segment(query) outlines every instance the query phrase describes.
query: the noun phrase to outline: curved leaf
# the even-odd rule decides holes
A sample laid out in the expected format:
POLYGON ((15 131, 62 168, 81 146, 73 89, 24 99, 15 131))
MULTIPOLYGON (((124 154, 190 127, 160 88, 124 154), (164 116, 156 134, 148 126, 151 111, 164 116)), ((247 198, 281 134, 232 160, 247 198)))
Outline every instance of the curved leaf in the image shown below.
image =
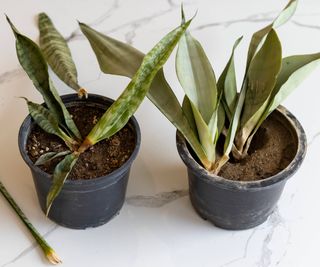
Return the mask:
POLYGON ((236 76, 234 62, 234 54, 235 50, 241 41, 243 37, 242 36, 236 40, 234 44, 230 58, 226 66, 223 71, 218 80, 217 87, 219 92, 223 92, 223 100, 221 100, 225 103, 225 107, 226 113, 229 119, 231 122, 231 118, 234 111, 237 100, 237 93, 236 76))
POLYGON ((56 158, 61 157, 67 155, 71 153, 71 151, 64 151, 60 152, 49 152, 44 154, 39 157, 35 163, 36 166, 42 165, 56 158))
POLYGON ((186 32, 180 39, 176 57, 176 72, 181 85, 189 99, 199 111, 204 121, 208 124, 217 105, 217 89, 215 76, 211 65, 200 43, 196 39, 192 37, 190 33, 186 32))
POLYGON ((264 38, 269 32, 272 28, 276 28, 284 24, 292 17, 296 10, 298 2, 297 0, 290 0, 288 4, 286 6, 279 14, 275 20, 270 24, 262 29, 253 34, 250 44, 247 57, 247 64, 246 69, 248 69, 251 61, 253 58, 260 44, 264 38))
POLYGON ((16 40, 16 47, 18 59, 21 65, 33 83, 36 88, 41 94, 44 100, 52 114, 61 125, 71 130, 74 136, 81 140, 81 136, 69 113, 66 109, 59 95, 53 85, 49 77, 47 64, 39 48, 32 40, 25 36, 19 33, 8 17, 7 16, 7 20, 11 27, 15 36, 16 40))
POLYGON ((48 133, 53 134, 61 138, 66 143, 69 148, 72 148, 72 145, 76 143, 76 142, 61 130, 59 127, 58 121, 56 119, 51 113, 50 111, 41 105, 34 103, 30 101, 25 98, 26 101, 28 106, 29 112, 31 116, 34 120, 42 129, 48 133))
POLYGON ((79 156, 74 153, 68 155, 56 166, 54 171, 52 184, 48 193, 46 203, 46 215, 48 215, 53 202, 60 192, 62 188, 64 183, 76 162, 79 156))
POLYGON ((248 84, 246 92, 246 96, 243 109, 243 113, 241 117, 241 130, 237 133, 236 142, 236 146, 241 152, 247 139, 255 127, 266 108, 271 94, 276 82, 277 77, 281 67, 282 59, 282 54, 281 45, 276 33, 273 29, 271 29, 263 45, 253 59, 248 70, 247 78, 248 80, 248 84))
POLYGON ((71 53, 66 41, 63 37, 57 30, 54 26, 50 18, 44 13, 40 13, 38 19, 38 24, 40 32, 39 43, 40 41, 40 47, 48 63, 57 76, 69 86, 74 89, 78 93, 79 97, 87 97, 87 93, 85 89, 81 87, 78 83, 77 72, 76 67, 72 58, 71 53))
MULTIPOLYGON (((126 76, 130 78, 133 77, 141 64, 144 54, 138 50, 129 45, 104 35, 96 31, 83 23, 80 23, 80 27, 82 31, 87 38, 96 56, 102 71, 106 73, 126 76)), ((163 69, 160 69, 154 79, 147 95, 148 97, 155 105, 167 118, 184 136, 195 152, 204 166, 209 166, 210 164, 201 145, 198 140, 197 136, 190 125, 176 97, 166 80, 163 73, 163 69)))
POLYGON ((191 22, 191 20, 185 24, 177 28, 168 34, 145 56, 141 65, 127 87, 115 102, 110 107, 101 118, 86 138, 89 143, 94 144, 104 139, 109 137, 124 126, 136 110, 144 98, 156 74, 167 60, 179 39, 191 22))
POLYGON ((273 110, 277 108, 280 103, 293 91, 297 88, 304 79, 319 65, 320 61, 320 53, 314 53, 316 54, 298 55, 283 58, 282 63, 282 67, 277 79, 277 82, 273 91, 272 94, 271 104, 268 108, 268 114, 270 114, 273 110))

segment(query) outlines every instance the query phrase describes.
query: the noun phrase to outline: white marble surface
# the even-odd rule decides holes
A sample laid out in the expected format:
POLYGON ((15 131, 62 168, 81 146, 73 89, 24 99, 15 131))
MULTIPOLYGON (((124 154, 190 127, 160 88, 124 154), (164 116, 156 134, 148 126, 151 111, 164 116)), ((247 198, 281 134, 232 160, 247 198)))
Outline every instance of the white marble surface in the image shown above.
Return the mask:
MULTIPOLYGON (((142 129, 142 147, 133 167, 127 193, 128 198, 119 216, 107 224, 98 228, 82 231, 63 228, 46 219, 39 208, 30 172, 19 155, 17 144, 18 129, 27 112, 24 102, 14 97, 22 95, 39 102, 41 98, 19 66, 15 53, 13 37, 3 15, 0 24, 0 126, 0 178, 30 219, 63 259, 63 266, 162 267, 222 267, 279 266, 283 267, 308 266, 320 266, 319 249, 320 238, 319 221, 319 196, 320 178, 319 163, 320 139, 316 136, 320 129, 318 110, 320 97, 319 82, 319 69, 284 103, 297 117, 305 128, 309 142, 308 152, 304 163, 299 171, 287 184, 277 209, 267 222, 254 229, 243 231, 228 231, 219 229, 198 217, 192 208, 187 195, 186 170, 175 149, 175 128, 146 100, 136 114, 142 129)), ((172 0, 114 0, 63 0, 48 1, 40 0, 1 0, 0 14, 7 13, 22 32, 34 38, 38 35, 35 17, 38 12, 46 11, 69 42, 78 68, 80 83, 87 87, 90 92, 116 97, 128 82, 126 78, 108 76, 101 73, 88 43, 78 31, 76 19, 90 24, 99 30, 132 44, 143 51, 147 52, 158 39, 180 22, 179 3, 172 0)), ((283 0, 244 0, 240 1, 224 0, 185 0, 185 8, 189 17, 198 9, 198 14, 191 27, 193 33, 202 43, 215 69, 216 75, 220 73, 229 56, 231 47, 236 38, 245 33, 245 41, 237 52, 237 65, 243 67, 246 48, 251 33, 268 23, 287 2, 283 0)), ((0 267, 11 266, 46 266, 47 264, 33 240, 4 200, 0 196, 0 267)), ((302 0, 299 4, 295 17, 279 30, 285 55, 320 51, 320 0, 302 0)), ((182 91, 175 76, 172 57, 165 68, 168 79, 181 99, 182 91)), ((61 94, 71 92, 63 84, 58 83, 61 94)), ((238 68, 239 76, 243 72, 238 68)))

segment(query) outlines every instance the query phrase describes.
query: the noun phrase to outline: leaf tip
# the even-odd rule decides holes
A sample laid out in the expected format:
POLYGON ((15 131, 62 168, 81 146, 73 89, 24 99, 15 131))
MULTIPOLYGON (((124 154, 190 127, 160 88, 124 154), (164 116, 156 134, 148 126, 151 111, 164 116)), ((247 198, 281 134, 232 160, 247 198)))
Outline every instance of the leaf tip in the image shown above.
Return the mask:
POLYGON ((54 265, 62 263, 61 259, 58 256, 53 249, 51 249, 46 253, 46 257, 50 263, 54 264, 54 265))
POLYGON ((78 91, 78 96, 81 100, 83 97, 86 99, 88 98, 88 94, 86 90, 84 88, 80 88, 78 91))

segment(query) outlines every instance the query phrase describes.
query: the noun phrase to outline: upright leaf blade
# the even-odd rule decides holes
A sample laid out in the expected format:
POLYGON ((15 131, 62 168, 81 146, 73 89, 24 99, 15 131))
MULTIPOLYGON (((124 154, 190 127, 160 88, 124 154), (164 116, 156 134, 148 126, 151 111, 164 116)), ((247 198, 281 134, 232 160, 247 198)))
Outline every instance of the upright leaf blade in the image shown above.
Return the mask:
POLYGON ((251 61, 253 58, 260 44, 264 38, 269 32, 272 28, 276 28, 284 24, 292 17, 296 10, 298 2, 297 0, 290 0, 288 4, 286 6, 279 14, 275 20, 270 24, 262 29, 253 34, 250 44, 247 57, 247 65, 246 69, 248 69, 251 61))
POLYGON ((208 124, 217 106, 217 89, 215 76, 211 65, 200 43, 196 39, 192 37, 190 33, 186 32, 180 40, 176 56, 176 70, 179 81, 189 99, 199 111, 204 121, 208 124))
POLYGON ((236 141, 237 148, 241 151, 247 139, 255 127, 266 108, 269 101, 269 98, 275 85, 277 77, 281 67, 282 59, 282 54, 281 45, 276 33, 273 29, 271 29, 263 45, 252 61, 248 70, 247 78, 248 80, 248 84, 246 92, 246 97, 243 110, 243 113, 241 117, 241 131, 237 134, 236 141))
POLYGON ((60 192, 62 188, 64 183, 76 162, 78 158, 77 154, 73 153, 66 156, 55 168, 53 176, 53 181, 47 196, 46 207, 47 207, 46 214, 48 215, 53 202, 60 192))
POLYGON ((163 38, 160 41, 144 58, 140 67, 132 79, 127 87, 115 102, 110 107, 97 123, 89 134, 86 139, 88 143, 94 144, 104 139, 109 137, 124 126, 136 110, 147 93, 153 79, 157 73, 162 67, 170 55, 176 44, 191 22, 190 20, 168 34, 163 38))
POLYGON ((59 95, 53 86, 51 81, 49 77, 47 64, 39 48, 32 40, 25 36, 19 33, 8 17, 7 16, 7 20, 11 27, 15 36, 16 40, 16 47, 18 59, 21 65, 33 83, 36 88, 41 94, 50 111, 51 111, 53 115, 60 124, 67 127, 71 130, 75 137, 81 140, 81 136, 69 113, 66 109, 59 95))
POLYGON ((52 69, 62 81, 72 88, 78 93, 79 97, 87 96, 87 91, 78 84, 77 71, 68 45, 63 37, 57 30, 54 26, 50 18, 44 13, 40 13, 38 19, 38 24, 40 32, 40 36, 39 40, 41 49, 47 61, 52 69))
MULTIPOLYGON (((83 23, 80 23, 80 28, 89 41, 99 63, 101 70, 106 73, 126 76, 130 78, 135 74, 142 62, 144 54, 138 50, 129 45, 104 35, 96 31, 83 23)), ((178 100, 169 85, 165 79, 162 68, 160 69, 154 79, 147 95, 148 97, 155 105, 167 118, 185 137, 195 152, 204 166, 210 166, 210 163, 207 159, 203 149, 199 142, 196 134, 193 130, 180 105, 178 100)))
POLYGON ((234 62, 234 54, 235 50, 241 41, 243 37, 240 37, 235 41, 230 58, 226 66, 223 71, 218 80, 217 87, 219 92, 223 92, 223 97, 222 101, 225 103, 225 107, 226 113, 230 121, 237 101, 237 93, 236 76, 234 62))

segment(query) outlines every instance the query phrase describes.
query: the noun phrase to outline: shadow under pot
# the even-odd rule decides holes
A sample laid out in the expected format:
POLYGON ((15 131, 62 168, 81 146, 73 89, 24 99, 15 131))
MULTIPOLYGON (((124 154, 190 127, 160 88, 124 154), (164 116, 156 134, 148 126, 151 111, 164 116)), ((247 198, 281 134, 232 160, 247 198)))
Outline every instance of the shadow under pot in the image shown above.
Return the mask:
MULTIPOLYGON (((67 179, 60 193, 53 203, 48 216, 52 220, 58 224, 69 228, 78 229, 84 229, 90 227, 96 227, 104 224, 118 214, 124 203, 128 179, 131 166, 137 155, 140 146, 141 136, 139 126, 135 118, 133 116, 125 127, 131 130, 134 140, 131 154, 127 156, 126 161, 118 168, 114 170, 109 174, 90 179, 83 178, 79 179, 67 179)), ((27 149, 28 139, 35 127, 38 127, 29 114, 22 124, 19 133, 18 142, 21 155, 31 170, 40 205, 43 212, 45 212, 46 206, 46 198, 52 183, 52 175, 35 165, 33 160, 27 149)), ((114 101, 113 100, 99 95, 89 94, 88 99, 80 100, 76 94, 62 95, 62 99, 68 109, 76 108, 80 110, 84 108, 95 110, 98 109, 103 113, 114 101)), ((82 172, 81 175, 86 175, 86 172, 82 172)))
POLYGON ((192 150, 181 133, 177 131, 176 138, 177 149, 181 158, 187 167, 189 183, 189 193, 191 202, 195 210, 203 219, 208 220, 218 227, 233 230, 249 229, 263 223, 274 210, 287 181, 297 170, 300 166, 304 158, 306 151, 306 137, 303 128, 294 116, 284 107, 281 106, 269 116, 266 120, 275 120, 287 129, 288 134, 286 138, 290 138, 292 156, 286 167, 279 172, 263 179, 254 181, 241 181, 246 177, 242 177, 238 180, 231 180, 210 173, 199 164, 196 159, 192 150))

